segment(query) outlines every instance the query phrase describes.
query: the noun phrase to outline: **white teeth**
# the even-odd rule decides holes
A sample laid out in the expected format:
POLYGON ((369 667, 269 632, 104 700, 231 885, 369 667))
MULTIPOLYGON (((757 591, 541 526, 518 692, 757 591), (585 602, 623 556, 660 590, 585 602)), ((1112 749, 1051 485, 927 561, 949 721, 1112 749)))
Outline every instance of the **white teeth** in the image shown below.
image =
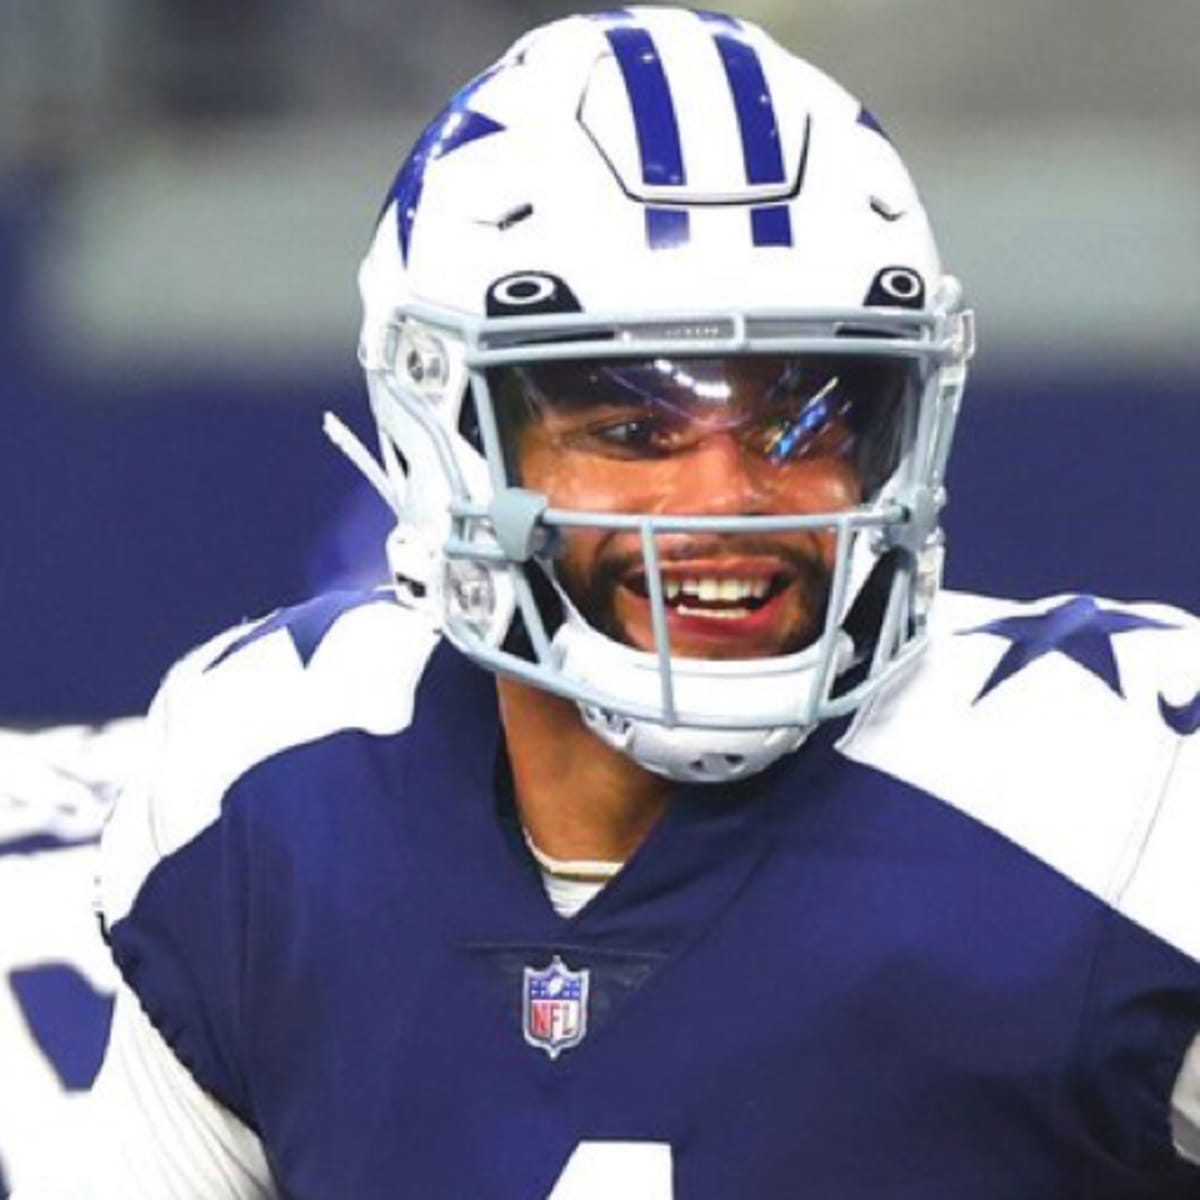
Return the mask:
POLYGON ((770 578, 688 577, 681 580, 677 578, 664 578, 664 595, 669 600, 674 601, 680 598, 693 599, 703 604, 732 604, 749 599, 761 600, 768 594, 771 584, 770 578))
POLYGON ((743 619, 749 615, 750 610, 741 607, 721 608, 694 608, 684 605, 679 605, 677 610, 679 614, 701 616, 707 619, 732 620, 743 619))

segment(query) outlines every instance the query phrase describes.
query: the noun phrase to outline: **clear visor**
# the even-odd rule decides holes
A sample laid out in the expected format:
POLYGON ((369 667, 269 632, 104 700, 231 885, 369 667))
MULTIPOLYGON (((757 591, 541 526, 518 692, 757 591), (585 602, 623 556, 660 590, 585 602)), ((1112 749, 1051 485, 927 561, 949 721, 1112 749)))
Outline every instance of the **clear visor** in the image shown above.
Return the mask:
POLYGON ((552 506, 611 512, 665 511, 702 514, 741 495, 745 515, 761 511, 762 498, 785 496, 783 512, 811 513, 827 492, 833 511, 872 500, 897 467, 907 447, 920 367, 914 360, 823 355, 571 361, 495 369, 489 373, 490 391, 511 482, 547 495, 552 506), (811 488, 819 474, 836 478, 837 488, 811 488), (695 484, 702 478, 714 489, 701 495, 695 484), (681 488, 681 472, 692 484, 681 488))
MULTIPOLYGON (((823 624, 837 555, 836 515, 873 502, 900 467, 914 435, 923 367, 911 358, 847 354, 572 360, 489 370, 488 388, 510 482, 545 495, 552 509, 608 514, 717 518, 728 526, 654 532, 654 551, 674 653, 706 658, 748 658, 790 653, 812 642, 823 624), (778 518, 811 517, 830 514, 830 524, 781 527, 778 518)), ((646 651, 657 646, 644 543, 636 531, 587 527, 566 529, 556 552, 554 575, 586 620, 610 636, 646 651)))

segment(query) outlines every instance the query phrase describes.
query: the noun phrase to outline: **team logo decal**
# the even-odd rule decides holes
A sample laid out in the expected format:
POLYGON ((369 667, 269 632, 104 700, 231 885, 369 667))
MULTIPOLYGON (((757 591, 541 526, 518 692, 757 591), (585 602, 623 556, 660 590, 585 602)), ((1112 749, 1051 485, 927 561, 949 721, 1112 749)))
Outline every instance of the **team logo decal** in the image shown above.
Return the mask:
POLYGON ((1181 736, 1191 736, 1200 730, 1200 693, 1190 702, 1178 706, 1172 705, 1160 692, 1159 699, 1159 710, 1163 719, 1170 728, 1181 736))
POLYGON ((883 306, 921 309, 925 304, 925 286, 921 275, 913 269, 903 266, 893 266, 882 269, 874 279, 864 303, 870 307, 883 306))
POLYGON ((486 297, 487 316, 529 316, 582 311, 580 303, 564 280, 549 273, 537 271, 521 271, 497 279, 489 288, 486 297))
POLYGON ((524 968, 523 986, 523 1035, 528 1044, 544 1050, 553 1060, 563 1051, 579 1044, 587 1034, 589 982, 590 972, 586 969, 571 971, 557 954, 545 969, 524 968))

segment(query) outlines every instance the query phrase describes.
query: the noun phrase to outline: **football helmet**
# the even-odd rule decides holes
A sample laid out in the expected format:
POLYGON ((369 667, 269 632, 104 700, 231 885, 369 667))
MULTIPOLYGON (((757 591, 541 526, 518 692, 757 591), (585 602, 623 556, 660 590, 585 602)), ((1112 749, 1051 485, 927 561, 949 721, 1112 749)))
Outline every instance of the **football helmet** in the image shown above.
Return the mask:
POLYGON ((422 135, 396 177, 359 276, 364 311, 360 347, 382 459, 361 464, 397 513, 388 553, 402 598, 429 611, 452 643, 477 663, 574 700, 590 729, 649 769, 677 779, 719 781, 755 772, 798 745, 817 722, 852 711, 919 651, 940 573, 944 469, 974 337, 958 284, 942 271, 925 213, 899 155, 874 117, 835 82, 744 20, 659 6, 565 18, 533 31, 456 95, 422 135))

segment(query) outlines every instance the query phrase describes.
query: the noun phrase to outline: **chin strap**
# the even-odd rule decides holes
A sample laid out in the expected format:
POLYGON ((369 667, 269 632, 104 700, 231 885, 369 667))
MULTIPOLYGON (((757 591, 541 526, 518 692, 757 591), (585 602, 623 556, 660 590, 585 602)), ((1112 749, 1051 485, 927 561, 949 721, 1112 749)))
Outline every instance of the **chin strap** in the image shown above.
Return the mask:
POLYGON ((404 499, 398 492, 397 482, 390 478, 384 469, 353 431, 334 412, 326 411, 323 416, 322 428, 325 435, 367 481, 397 517, 402 516, 404 499))
POLYGON ((404 479, 389 473, 372 455, 355 433, 334 413, 327 411, 323 419, 323 432, 379 495, 398 520, 388 537, 386 545, 387 562, 395 581, 397 598, 407 606, 419 609, 437 617, 437 610, 432 598, 438 561, 437 551, 404 516, 404 479))

